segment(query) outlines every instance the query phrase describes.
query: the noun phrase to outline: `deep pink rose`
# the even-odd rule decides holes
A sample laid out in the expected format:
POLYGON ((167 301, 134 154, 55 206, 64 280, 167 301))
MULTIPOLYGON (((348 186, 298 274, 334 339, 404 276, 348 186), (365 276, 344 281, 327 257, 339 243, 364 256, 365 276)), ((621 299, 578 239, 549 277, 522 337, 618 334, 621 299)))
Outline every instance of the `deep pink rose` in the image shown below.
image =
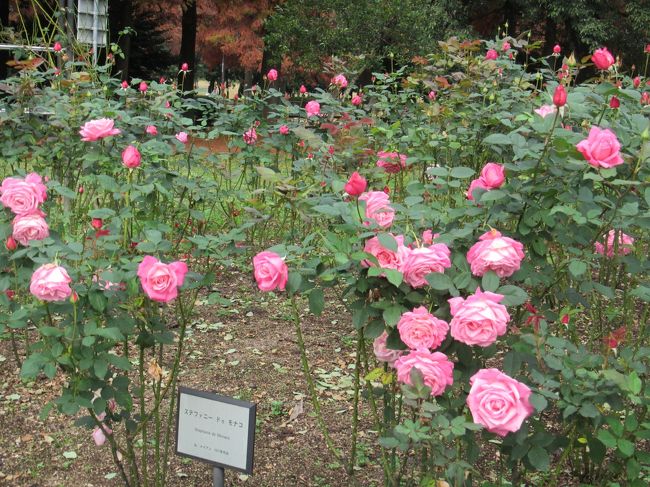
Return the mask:
POLYGON ((567 101, 567 93, 563 85, 559 84, 554 91, 553 98, 553 102, 555 106, 559 108, 565 105, 567 101))
POLYGON ((331 83, 339 87, 340 88, 345 88, 348 86, 348 82, 346 78, 343 74, 340 74, 333 77, 331 83))
POLYGON ((176 139, 182 143, 185 144, 188 142, 188 135, 186 132, 180 131, 182 132, 178 132, 175 136, 176 139))
POLYGON ((303 85, 301 85, 299 89, 300 94, 306 94, 307 92, 307 88, 303 85))
POLYGON ((306 114, 307 112, 307 117, 316 116, 320 115, 320 105, 317 101, 313 100, 308 102, 305 106, 306 114))
POLYGON ((359 173, 355 171, 350 177, 348 181, 345 185, 344 189, 346 193, 352 196, 356 196, 360 195, 365 191, 367 187, 367 183, 366 179, 362 177, 359 173))
POLYGON ((602 48, 595 50, 591 57, 592 61, 596 67, 601 70, 606 70, 615 63, 615 59, 613 55, 609 52, 607 48, 602 48))
POLYGON ((417 288, 427 286, 428 284, 425 278, 428 274, 436 272, 440 273, 444 273, 445 268, 451 267, 450 257, 451 253, 448 247, 445 244, 439 243, 424 247, 416 248, 408 251, 404 257, 399 268, 404 276, 404 281, 412 287, 417 288))
POLYGON ((62 47, 61 43, 57 41, 58 42, 55 42, 53 46, 53 50, 58 53, 59 52, 61 52, 63 48, 62 47))
POLYGON ((480 178, 487 189, 496 189, 502 186, 505 180, 505 176, 504 169, 503 165, 493 162, 489 162, 482 168, 480 178))
POLYGON ((498 57, 498 53, 497 51, 493 49, 489 49, 486 53, 485 58, 487 60, 496 60, 498 57))
MULTIPOLYGON (((399 250, 404 248, 402 235, 399 235, 394 237, 398 246, 398 251, 396 252, 384 247, 376 236, 369 239, 365 242, 364 248, 364 252, 368 253, 376 257, 380 268, 398 269, 401 264, 402 253, 399 250)), ((365 259, 362 263, 362 267, 373 267, 376 265, 365 259)))
POLYGON ((96 141, 112 135, 117 135, 121 133, 120 129, 114 128, 114 120, 107 118, 103 118, 86 122, 80 129, 79 133, 82 137, 81 141, 96 141))
POLYGON ((148 125, 146 128, 146 133, 150 135, 154 135, 154 136, 158 134, 157 127, 154 125, 148 125))
POLYGON ((279 129, 280 134, 284 135, 288 135, 290 131, 289 127, 286 125, 282 125, 279 129))
POLYGON ((472 180, 466 194, 467 199, 472 201, 474 200, 473 191, 478 188, 481 188, 485 190, 489 190, 482 178, 478 177, 480 178, 472 180))
POLYGON ((72 281, 65 268, 53 263, 49 263, 41 266, 32 274, 30 285, 30 292, 37 298, 44 301, 65 301, 71 296, 72 292, 69 283, 72 281))
POLYGON ((533 110, 543 118, 551 114, 553 114, 557 111, 557 107, 554 105, 542 105, 540 108, 533 110))
POLYGON ((11 177, 4 179, 0 187, 0 202, 15 214, 20 215, 32 213, 37 210, 47 197, 47 188, 42 182, 41 176, 36 173, 32 173, 27 175, 24 179, 11 177))
POLYGON ((43 240, 49 236, 49 228, 42 212, 36 211, 32 213, 16 216, 13 221, 13 228, 12 235, 15 240, 24 246, 28 246, 30 241, 35 240, 43 240))
POLYGON ((254 274, 258 286, 261 291, 271 291, 275 289, 284 290, 286 286, 288 278, 288 269, 283 258, 274 252, 264 251, 259 253, 253 258, 254 274))
MULTIPOLYGON (((394 218, 395 210, 388 204, 390 203, 388 195, 382 191, 371 191, 362 194, 359 198, 360 201, 366 201, 366 209, 365 213, 367 218, 381 227, 386 228, 392 224, 394 218)), ((366 220, 363 224, 367 226, 370 225, 370 221, 366 220)))
POLYGON ((507 330, 507 322, 511 319, 504 305, 499 304, 504 296, 489 292, 481 292, 479 287, 474 295, 469 296, 465 299, 461 297, 452 298, 448 300, 452 317, 450 324, 451 336, 458 341, 470 345, 488 346, 495 342, 498 336, 505 334, 507 330))
POLYGON ((124 166, 130 169, 136 168, 141 165, 141 155, 137 148, 132 145, 128 145, 122 153, 122 161, 124 166))
POLYGON ((378 159, 376 163, 377 167, 383 168, 385 172, 393 174, 399 172, 406 167, 406 155, 393 152, 378 151, 377 155, 378 159))
POLYGON ((278 71, 275 69, 270 69, 267 74, 267 77, 269 81, 274 81, 278 79, 278 71))
POLYGON ((622 256, 631 253, 633 249, 634 238, 618 230, 611 229, 607 235, 606 247, 602 242, 596 242, 594 245, 596 253, 603 255, 605 255, 610 258, 616 255, 622 256), (615 238, 617 242, 615 245, 615 238), (605 252, 605 247, 607 248, 605 252))
POLYGON ((561 46, 559 44, 555 44, 553 48, 553 53, 556 54, 556 55, 561 53, 561 46))
POLYGON ((491 230, 480 237, 478 242, 472 246, 467 254, 467 259, 471 267, 472 273, 476 276, 483 276, 487 271, 492 270, 500 277, 509 277, 520 268, 521 261, 524 257, 523 244, 508 237, 503 237, 499 231, 491 230))
POLYGON ((386 343, 388 336, 385 330, 382 334, 373 341, 373 349, 376 359, 381 362, 385 362, 393 366, 394 362, 404 353, 400 350, 389 349, 386 347, 386 343))
POLYGON ((185 263, 180 261, 164 264, 154 257, 146 255, 139 265, 137 273, 144 291, 147 296, 154 301, 161 302, 169 302, 175 299, 178 295, 178 288, 183 285, 185 276, 188 271, 188 267, 185 263))
POLYGON ((588 138, 583 140, 576 145, 577 150, 582 153, 584 158, 594 167, 611 168, 624 163, 624 161, 620 154, 620 144, 615 134, 610 129, 602 129, 594 125, 590 130, 588 138))
POLYGON ((243 139, 247 145, 253 145, 256 143, 257 139, 257 135, 256 131, 254 127, 253 127, 243 133, 243 139))
POLYGON ((439 347, 446 337, 449 327, 448 323, 440 319, 429 313, 426 307, 420 306, 412 311, 403 313, 400 318, 397 325, 401 340, 411 349, 429 349, 439 347))
MULTIPOLYGON (((189 70, 189 66, 188 63, 182 63, 180 70, 184 72, 186 72, 189 70)), ((161 78, 161 84, 164 84, 164 78, 161 78)))
POLYGON ((360 106, 362 103, 362 98, 360 95, 356 95, 352 97, 351 101, 352 105, 356 106, 360 106))
POLYGON ((145 81, 141 81, 139 85, 139 91, 143 93, 144 94, 148 90, 148 86, 146 82, 145 81))
POLYGON ((474 422, 482 425, 489 431, 503 437, 509 433, 518 431, 524 420, 535 411, 530 402, 531 391, 529 387, 505 374, 497 369, 491 368, 480 370, 470 378, 471 388, 466 402, 472 414, 474 422))
POLYGON ((437 396, 443 394, 447 386, 453 385, 453 372, 454 364, 448 360, 447 356, 440 352, 431 353, 427 350, 414 350, 406 355, 403 355, 395 361, 394 366, 397 371, 397 380, 406 384, 411 384, 410 371, 414 366, 422 373, 425 385, 431 388, 431 396, 437 396))
POLYGON ((506 51, 507 51, 512 48, 511 47, 510 43, 508 41, 504 41, 502 45, 501 50, 505 52, 506 51))

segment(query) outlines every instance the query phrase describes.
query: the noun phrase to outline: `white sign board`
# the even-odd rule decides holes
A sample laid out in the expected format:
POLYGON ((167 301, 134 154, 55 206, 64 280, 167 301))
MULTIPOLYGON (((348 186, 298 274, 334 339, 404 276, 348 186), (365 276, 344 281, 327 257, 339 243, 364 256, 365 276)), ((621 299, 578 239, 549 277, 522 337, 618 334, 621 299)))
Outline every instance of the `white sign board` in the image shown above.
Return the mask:
POLYGON ((77 40, 82 43, 86 43, 91 45, 101 47, 106 46, 108 29, 107 25, 108 19, 108 0, 78 0, 77 19, 77 40))
POLYGON ((211 393, 183 387, 179 387, 178 397, 176 454, 193 458, 221 467, 234 469, 248 474, 252 473, 254 445, 256 408, 255 404, 211 393))

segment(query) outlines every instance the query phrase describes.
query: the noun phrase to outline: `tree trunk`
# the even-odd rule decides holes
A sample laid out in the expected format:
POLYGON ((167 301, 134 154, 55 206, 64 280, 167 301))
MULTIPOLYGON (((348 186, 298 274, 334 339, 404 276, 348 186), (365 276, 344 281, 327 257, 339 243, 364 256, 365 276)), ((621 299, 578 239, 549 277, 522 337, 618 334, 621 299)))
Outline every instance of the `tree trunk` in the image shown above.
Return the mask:
MULTIPOLYGON (((4 28, 9 26, 9 1, 0 1, 0 27, 4 28)), ((9 59, 9 51, 4 51, 0 51, 0 79, 6 79, 7 75, 7 67, 6 63, 9 59)))
POLYGON ((129 76, 129 65, 131 46, 131 34, 125 34, 120 37, 119 32, 128 27, 132 27, 133 21, 133 7, 132 0, 111 0, 109 3, 109 12, 110 34, 112 42, 118 41, 118 44, 125 58, 117 57, 115 67, 115 74, 119 73, 122 80, 128 80, 129 76))
POLYGON ((179 65, 186 62, 189 66, 189 71, 184 73, 180 73, 178 82, 182 87, 182 91, 191 91, 194 87, 194 74, 196 70, 196 41, 197 19, 197 7, 196 0, 188 0, 183 6, 182 18, 181 22, 182 30, 180 52, 180 60, 179 65))

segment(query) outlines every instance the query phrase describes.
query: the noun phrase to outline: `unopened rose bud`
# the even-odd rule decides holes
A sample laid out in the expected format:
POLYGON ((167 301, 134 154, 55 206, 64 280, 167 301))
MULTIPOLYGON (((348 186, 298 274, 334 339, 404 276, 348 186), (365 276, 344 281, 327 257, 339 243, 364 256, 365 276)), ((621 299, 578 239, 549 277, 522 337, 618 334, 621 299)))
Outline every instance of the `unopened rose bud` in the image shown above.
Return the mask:
POLYGON ((81 194, 85 193, 84 192, 84 187, 82 186, 81 185, 78 189, 78 193, 81 194))
POLYGON ((17 246, 17 244, 15 240, 12 236, 8 236, 5 243, 6 250, 12 251, 16 250, 17 246))
POLYGON ((91 222, 91 225, 94 229, 98 230, 102 228, 103 224, 103 223, 102 219, 98 218, 93 218, 91 222))

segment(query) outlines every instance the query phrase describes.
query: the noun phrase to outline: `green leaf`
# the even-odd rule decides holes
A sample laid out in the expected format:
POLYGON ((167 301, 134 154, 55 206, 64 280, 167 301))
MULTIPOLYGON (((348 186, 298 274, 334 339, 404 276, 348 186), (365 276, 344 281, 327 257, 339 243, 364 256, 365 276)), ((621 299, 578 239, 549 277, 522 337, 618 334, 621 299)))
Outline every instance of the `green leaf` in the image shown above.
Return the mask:
POLYGON ((324 297, 324 291, 320 288, 313 288, 309 294, 309 304, 310 310, 313 314, 318 316, 323 312, 325 304, 324 297))
POLYGON ((490 270, 485 273, 482 277, 482 287, 484 291, 494 292, 498 289, 500 282, 499 278, 495 272, 490 270))
POLYGON ((388 281, 396 287, 399 287, 403 280, 403 274, 400 272, 394 269, 384 269, 384 272, 386 277, 388 281))
POLYGON ((108 371, 108 364, 105 360, 101 359, 96 359, 93 365, 94 371, 96 376, 100 379, 104 379, 108 371))
POLYGON ((466 179, 471 177, 475 172, 474 170, 468 167, 453 167, 450 172, 450 176, 453 178, 462 179, 466 179))
POLYGON ((600 413, 595 405, 591 403, 583 403, 579 410, 579 414, 584 417, 594 418, 600 415, 600 413))
POLYGON ((626 389, 635 395, 638 395, 641 391, 642 386, 642 382, 635 370, 633 371, 625 378, 625 383, 626 389))
POLYGON ((76 459, 78 455, 77 454, 75 451, 67 451, 63 453, 63 456, 67 459, 76 459))
POLYGON ((577 277, 585 273, 587 269, 587 265, 585 262, 577 260, 572 260, 569 264, 568 268, 571 274, 575 277, 577 277))
POLYGON ((90 291, 88 295, 89 302, 92 308, 96 310, 97 312, 102 313, 106 309, 107 299, 101 291, 90 291))
POLYGON ((628 457, 632 456, 635 450, 634 442, 633 444, 630 440, 622 439, 622 438, 617 440, 618 449, 620 452, 624 457, 628 457))
POLYGON ((425 278, 429 284, 434 290, 443 291, 449 290, 450 288, 454 288, 453 283, 449 276, 442 273, 429 273, 425 278))
POLYGON ((531 464, 536 470, 541 471, 547 471, 549 467, 550 462, 548 452, 543 448, 539 446, 533 446, 528 453, 527 457, 531 464))
POLYGON ((391 327, 395 326, 399 320, 404 310, 400 305, 394 305, 387 308, 383 311, 383 317, 386 324, 391 327))
POLYGON ((398 249, 398 244, 394 236, 388 233, 379 233, 377 236, 380 243, 383 247, 396 253, 398 249))
POLYGON ((92 334, 98 336, 111 340, 116 341, 123 341, 124 337, 119 328, 113 327, 107 328, 99 328, 93 331, 92 334))
POLYGON ((295 272, 291 271, 288 275, 288 280, 286 288, 289 294, 293 294, 297 293, 300 289, 302 282, 302 277, 300 273, 295 272))
POLYGON ((490 144, 495 145, 511 145, 511 140, 507 135, 498 133, 496 134, 492 134, 483 139, 483 143, 490 145, 490 144))
POLYGON ((495 201, 503 198, 507 196, 507 193, 501 190, 493 189, 495 190, 489 190, 483 193, 480 198, 479 202, 484 202, 495 201))
POLYGON ((495 292, 504 296, 500 303, 506 306, 518 306, 523 304, 527 302, 529 298, 528 294, 524 290, 517 286, 511 285, 500 286, 495 292))
POLYGON ((598 431, 596 436, 606 447, 611 448, 616 448, 617 442, 616 438, 607 430, 602 429, 598 431))

